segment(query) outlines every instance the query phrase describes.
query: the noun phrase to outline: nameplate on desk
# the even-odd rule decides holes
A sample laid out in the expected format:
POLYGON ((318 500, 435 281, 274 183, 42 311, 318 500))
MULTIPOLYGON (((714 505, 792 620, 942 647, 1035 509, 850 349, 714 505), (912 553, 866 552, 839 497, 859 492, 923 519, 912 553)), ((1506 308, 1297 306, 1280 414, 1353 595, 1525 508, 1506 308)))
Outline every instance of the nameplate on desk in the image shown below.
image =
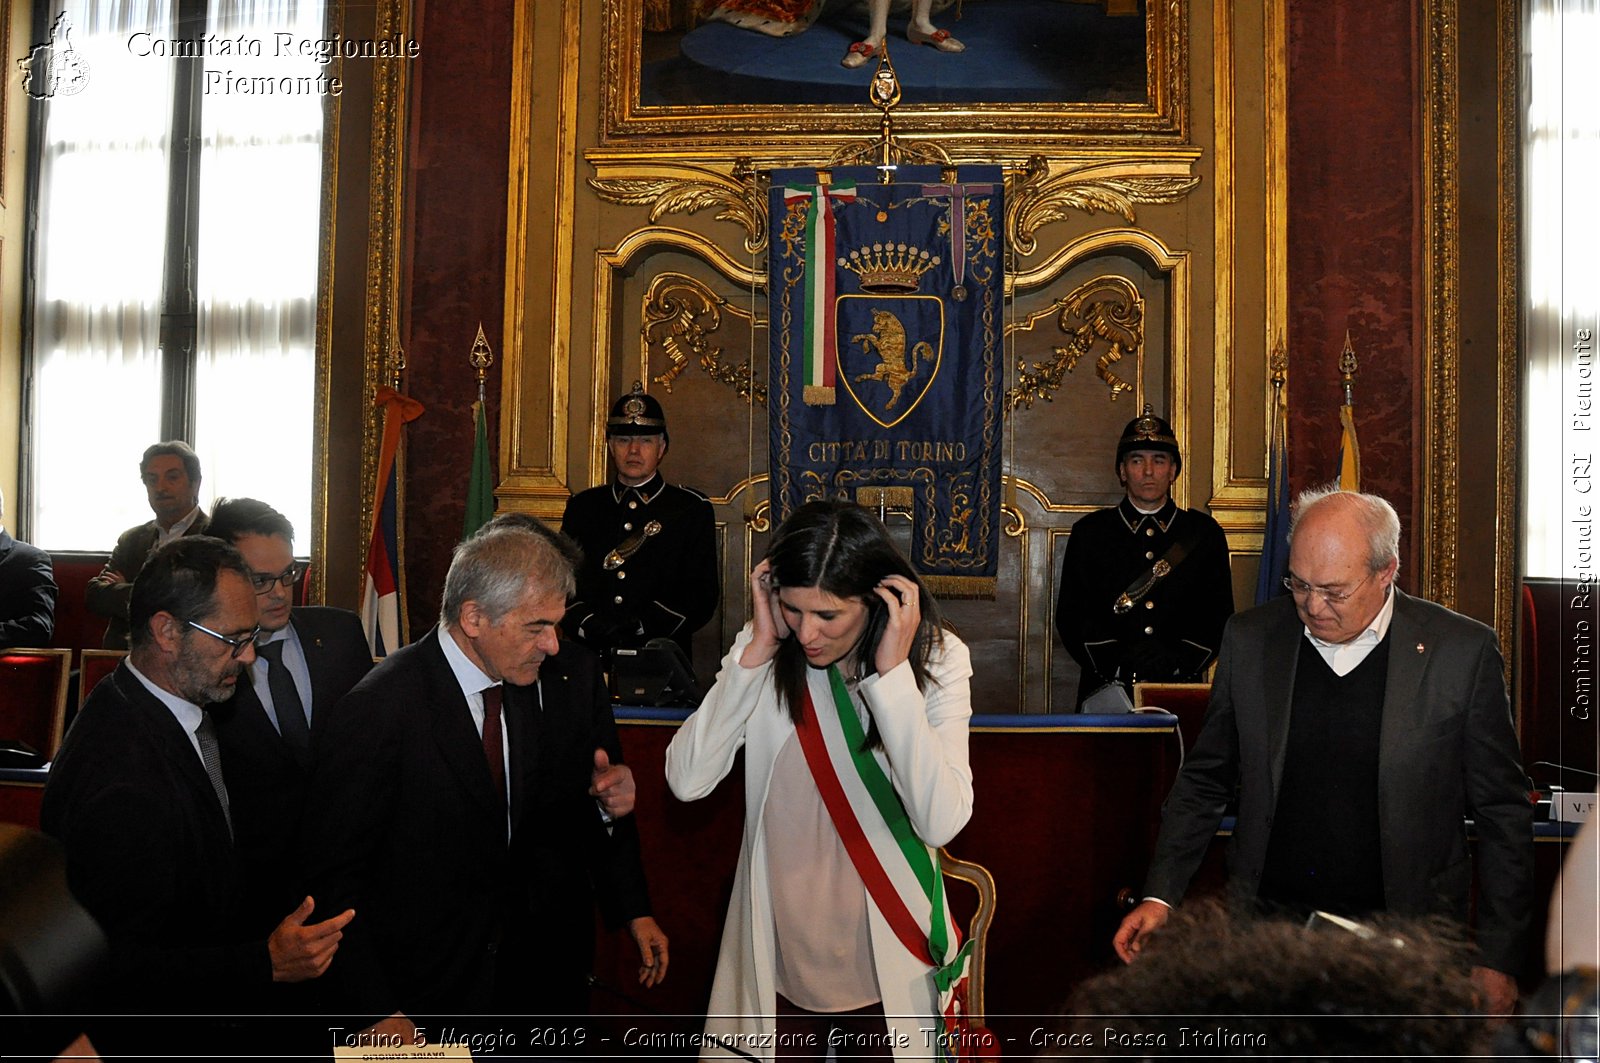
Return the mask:
POLYGON ((1562 791, 1551 794, 1550 819, 1557 822, 1574 823, 1586 822, 1594 815, 1598 794, 1591 792, 1562 791))
POLYGON ((334 1060, 473 1060, 469 1044, 464 1040, 445 1044, 417 1043, 401 1036, 363 1033, 351 1035, 351 1039, 362 1042, 355 1045, 339 1044, 334 1047, 333 1056, 334 1060))

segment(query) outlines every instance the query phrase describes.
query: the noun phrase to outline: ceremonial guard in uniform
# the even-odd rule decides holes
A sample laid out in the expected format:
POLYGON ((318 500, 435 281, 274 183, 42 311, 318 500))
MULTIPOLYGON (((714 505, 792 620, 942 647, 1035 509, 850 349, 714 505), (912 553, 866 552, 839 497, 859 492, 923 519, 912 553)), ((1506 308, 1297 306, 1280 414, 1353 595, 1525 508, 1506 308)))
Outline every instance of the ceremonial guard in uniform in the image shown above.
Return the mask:
POLYGON ((1233 611, 1232 586, 1225 535, 1212 517, 1193 509, 1179 509, 1171 499, 1171 487, 1183 465, 1172 427, 1147 404, 1142 415, 1127 424, 1116 450, 1116 470, 1128 494, 1118 505, 1086 515, 1075 524, 1068 541, 1055 617, 1056 630, 1082 671, 1077 700, 1079 709, 1090 695, 1114 682, 1130 691, 1133 681, 1200 681, 1218 651, 1224 625, 1233 611))
POLYGON ((560 530, 580 544, 585 554, 578 576, 577 600, 570 604, 564 626, 568 634, 602 654, 611 649, 640 647, 654 637, 670 637, 691 657, 691 636, 712 617, 720 598, 713 509, 706 497, 691 489, 666 483, 657 470, 669 444, 663 407, 637 383, 613 405, 607 423, 607 441, 616 475, 610 483, 583 491, 568 501, 560 530))

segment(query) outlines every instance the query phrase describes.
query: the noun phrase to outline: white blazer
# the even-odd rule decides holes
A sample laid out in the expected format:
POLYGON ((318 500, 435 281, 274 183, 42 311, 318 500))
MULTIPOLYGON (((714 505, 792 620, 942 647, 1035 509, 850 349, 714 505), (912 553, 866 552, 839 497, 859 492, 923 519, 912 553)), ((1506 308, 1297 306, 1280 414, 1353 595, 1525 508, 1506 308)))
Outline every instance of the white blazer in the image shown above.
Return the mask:
MULTIPOLYGON (((666 752, 666 776, 673 793, 684 802, 706 796, 728 773, 740 748, 745 748, 745 819, 743 840, 710 1002, 703 1059, 737 1058, 710 1041, 714 1036, 760 1059, 774 1058, 776 1009, 774 925, 768 884, 763 817, 774 762, 796 730, 788 712, 780 706, 770 663, 747 669, 738 662, 754 633, 747 624, 722 662, 715 685, 671 742, 666 752)), ((968 759, 971 663, 967 646, 947 631, 942 646, 930 661, 927 693, 918 690, 909 662, 863 681, 859 689, 882 738, 883 748, 874 752, 903 803, 918 837, 933 848, 944 845, 966 825, 972 810, 972 779, 968 759)), ((897 1059, 929 1058, 937 1053, 931 1035, 942 1029, 929 967, 903 946, 869 897, 868 910, 875 969, 897 1059)), ((832 702, 824 670, 810 672, 812 698, 819 707, 832 702)), ((869 833, 888 830, 882 821, 862 824, 869 833)))

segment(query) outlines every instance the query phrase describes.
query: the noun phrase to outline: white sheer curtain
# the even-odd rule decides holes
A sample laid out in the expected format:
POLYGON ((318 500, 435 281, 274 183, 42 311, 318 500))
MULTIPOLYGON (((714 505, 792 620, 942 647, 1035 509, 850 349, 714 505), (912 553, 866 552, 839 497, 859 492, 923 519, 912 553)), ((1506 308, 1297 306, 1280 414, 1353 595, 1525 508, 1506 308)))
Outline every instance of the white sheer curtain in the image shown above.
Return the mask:
POLYGON ((296 527, 298 553, 310 552, 315 343, 324 96, 307 91, 280 91, 327 72, 310 59, 274 55, 277 33, 291 33, 297 41, 325 38, 323 4, 288 0, 211 0, 207 28, 222 37, 262 40, 263 56, 206 58, 202 119, 198 277, 197 448, 206 469, 203 499, 221 495, 257 497, 282 511, 296 527), (271 78, 276 90, 271 95, 223 91, 233 78, 271 78))
POLYGON ((1593 67, 1600 52, 1600 0, 1526 0, 1522 64, 1523 114, 1524 334, 1526 364, 1524 574, 1531 577, 1576 577, 1581 547, 1588 551, 1591 578, 1600 571, 1600 336, 1596 335, 1600 293, 1600 201, 1595 198, 1595 175, 1600 173, 1600 95, 1594 91, 1593 67), (1582 540, 1583 506, 1587 506, 1592 534, 1582 540))
POLYGON ((173 68, 170 60, 132 55, 126 45, 130 33, 172 24, 168 0, 71 0, 51 5, 51 20, 64 9, 72 29, 70 42, 89 64, 89 83, 80 94, 56 97, 45 104, 34 327, 36 360, 33 445, 34 541, 51 549, 109 549, 119 531, 150 516, 137 476, 138 455, 158 437, 160 412, 159 328, 173 68))

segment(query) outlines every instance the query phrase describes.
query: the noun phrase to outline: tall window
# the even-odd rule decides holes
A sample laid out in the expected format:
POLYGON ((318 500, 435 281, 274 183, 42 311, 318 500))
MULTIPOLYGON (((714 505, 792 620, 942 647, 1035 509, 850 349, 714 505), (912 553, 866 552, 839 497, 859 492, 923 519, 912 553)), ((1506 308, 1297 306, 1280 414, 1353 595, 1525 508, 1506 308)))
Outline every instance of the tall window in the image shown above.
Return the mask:
POLYGON ((1600 570, 1600 413, 1600 336, 1596 335, 1600 296, 1600 269, 1594 251, 1600 244, 1600 204, 1594 197, 1594 175, 1600 172, 1600 100, 1593 91, 1593 65, 1600 48, 1600 8, 1594 0, 1527 0, 1525 11, 1521 85, 1526 106, 1523 114, 1524 342, 1527 362, 1525 475, 1526 482, 1524 575, 1531 577, 1575 579, 1582 568, 1592 580, 1600 570))
POLYGON ((219 495, 261 497, 291 518, 304 549, 310 542, 314 378, 322 144, 326 81, 314 44, 326 36, 324 3, 299 0, 53 0, 41 25, 57 27, 55 49, 72 48, 87 66, 83 90, 41 101, 34 268, 31 466, 34 540, 53 550, 108 550, 121 530, 151 518, 137 476, 137 458, 149 443, 175 437, 193 441, 203 466, 202 506, 219 495))

